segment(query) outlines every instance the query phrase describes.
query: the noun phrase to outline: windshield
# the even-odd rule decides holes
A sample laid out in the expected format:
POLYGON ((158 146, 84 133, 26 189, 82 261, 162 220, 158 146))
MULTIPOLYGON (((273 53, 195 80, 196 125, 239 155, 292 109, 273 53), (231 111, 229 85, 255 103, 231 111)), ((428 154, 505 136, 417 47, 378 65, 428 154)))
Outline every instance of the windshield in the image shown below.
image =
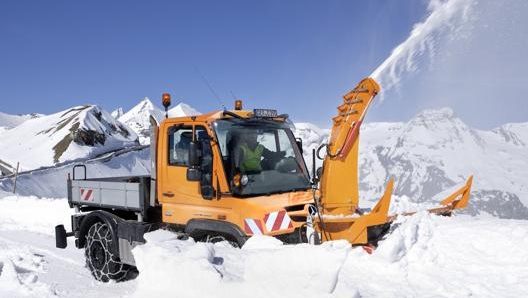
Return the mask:
POLYGON ((264 120, 247 121, 231 120, 220 120, 215 123, 215 130, 222 155, 224 167, 233 195, 249 196, 310 189, 309 175, 300 151, 290 130, 286 125, 264 120))

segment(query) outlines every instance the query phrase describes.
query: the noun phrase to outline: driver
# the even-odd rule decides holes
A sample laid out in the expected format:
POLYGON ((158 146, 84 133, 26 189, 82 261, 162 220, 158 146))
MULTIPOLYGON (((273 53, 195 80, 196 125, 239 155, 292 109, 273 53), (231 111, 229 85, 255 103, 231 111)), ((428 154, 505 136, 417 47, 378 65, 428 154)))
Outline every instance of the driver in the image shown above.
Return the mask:
POLYGON ((238 157, 235 157, 238 162, 238 167, 242 173, 253 172, 258 172, 262 171, 262 167, 261 163, 262 157, 269 159, 278 158, 276 157, 282 158, 285 154, 285 152, 274 152, 269 150, 262 145, 258 143, 257 139, 258 133, 254 130, 248 130, 241 136, 241 141, 238 152, 238 157))

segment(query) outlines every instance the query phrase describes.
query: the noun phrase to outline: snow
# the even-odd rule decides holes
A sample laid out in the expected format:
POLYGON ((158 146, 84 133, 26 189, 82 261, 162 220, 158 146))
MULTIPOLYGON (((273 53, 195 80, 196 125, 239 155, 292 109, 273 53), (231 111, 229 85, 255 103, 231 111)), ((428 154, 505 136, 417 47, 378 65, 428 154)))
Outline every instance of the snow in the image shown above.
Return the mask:
MULTIPOLYGON (((88 177, 143 175, 150 171, 148 150, 114 153, 105 152, 129 146, 138 137, 141 144, 149 144, 148 128, 150 115, 160 121, 165 113, 146 98, 125 114, 121 108, 110 114, 94 106, 78 107, 48 116, 16 116, 0 113, 0 166, 10 169, 20 160, 23 172, 17 179, 17 195, 7 191, 13 188, 12 177, 0 179, 0 297, 249 297, 525 297, 528 289, 528 221, 496 218, 497 208, 473 218, 459 213, 450 218, 431 215, 423 211, 455 189, 471 174, 476 174, 473 191, 501 191, 496 195, 485 194, 470 200, 486 203, 517 198, 527 206, 528 123, 509 123, 488 132, 474 129, 459 120, 451 108, 424 111, 406 123, 365 123, 362 128, 360 161, 361 207, 377 201, 390 177, 396 176, 396 192, 391 201, 390 214, 417 211, 416 215, 397 218, 387 236, 371 255, 343 240, 326 242, 321 245, 286 245, 270 236, 253 236, 240 250, 225 243, 197 243, 192 239, 182 240, 175 234, 161 229, 144 235, 148 243, 136 247, 133 252, 140 274, 134 281, 101 283, 94 280, 85 265, 84 252, 75 248, 70 237, 67 250, 55 249, 54 226, 63 223, 69 231, 71 210, 64 197, 66 176, 77 161, 87 164, 88 177), (120 121, 131 127, 129 139, 115 135, 106 145, 95 148, 72 146, 55 162, 52 157, 54 146, 71 132, 72 125, 64 125, 68 120, 62 116, 82 110, 76 120, 84 128, 105 133, 110 126, 120 126, 120 121), (432 191, 445 188, 443 193, 432 197, 432 191), (106 120, 99 122, 98 113, 106 120)), ((457 24, 465 21, 476 0, 453 0, 449 1, 431 1, 430 14, 373 74, 385 90, 398 87, 403 73, 416 71, 416 63, 424 55, 434 56, 437 41, 434 36, 445 30, 457 40, 457 24)), ((312 151, 327 140, 329 131, 308 123, 295 123, 294 134, 304 140, 304 156, 310 169, 312 151)), ((167 113, 172 117, 195 115, 200 113, 186 103, 179 103, 167 113)))
MULTIPOLYGON (((313 150, 316 149, 317 150, 320 145, 326 142, 329 135, 330 131, 329 129, 322 129, 311 123, 295 123, 292 131, 297 138, 301 138, 303 142, 303 156, 309 171, 312 171, 313 158, 312 155, 313 150)), ((316 159, 316 168, 322 166, 322 160, 316 159)))
POLYGON ((150 142, 149 129, 150 125, 149 118, 151 114, 154 117, 159 120, 163 117, 163 112, 152 103, 149 98, 145 98, 131 109, 117 119, 122 122, 132 129, 139 137, 139 142, 142 144, 149 144, 150 142))
MULTIPOLYGON (((448 107, 435 110, 424 110, 405 123, 366 123, 362 125, 359 155, 360 208, 371 207, 381 197, 390 178, 395 177, 395 194, 404 199, 410 207, 426 206, 426 202, 434 203, 448 196, 444 191, 444 196, 434 196, 439 193, 466 181, 471 175, 475 176, 470 203, 471 208, 465 211, 473 213, 489 212, 505 218, 528 218, 528 178, 526 169, 528 165, 528 133, 528 123, 510 123, 489 131, 478 130, 470 127, 457 117, 455 112, 448 107)), ((312 149, 326 142, 329 132, 308 123, 299 123, 295 125, 294 134, 303 139, 304 157, 310 171, 312 162, 312 149)), ((321 165, 321 161, 317 159, 317 166, 321 165)), ((422 208, 409 208, 414 211, 422 208)))
MULTIPOLYGON (((87 163, 89 177, 122 176, 132 174, 149 174, 148 150, 124 152, 118 156, 108 152, 135 144, 136 137, 141 144, 149 144, 149 115, 160 121, 165 113, 146 98, 125 114, 120 107, 111 114, 95 106, 77 107, 51 115, 9 115, 0 112, 0 166, 9 171, 20 161, 23 173, 18 177, 17 194, 8 192, 13 186, 12 177, 0 179, 0 297, 132 297, 471 297, 526 297, 528 287, 528 220, 501 219, 482 211, 477 218, 458 213, 449 218, 431 215, 421 210, 433 207, 435 201, 444 197, 472 174, 476 174, 474 191, 501 191, 498 195, 483 194, 479 201, 489 204, 502 198, 512 200, 511 192, 527 207, 528 195, 528 123, 510 123, 489 131, 475 130, 459 120, 452 109, 426 110, 406 123, 369 123, 363 124, 360 157, 362 204, 377 201, 391 175, 396 177, 396 194, 392 198, 390 213, 420 211, 413 216, 399 217, 372 255, 344 240, 327 242, 317 246, 305 244, 287 245, 270 236, 253 236, 240 250, 225 243, 197 243, 192 239, 182 240, 175 234, 161 229, 144 235, 148 243, 136 247, 133 252, 140 274, 134 281, 101 283, 94 280, 85 265, 84 252, 74 247, 73 239, 68 240, 68 249, 55 249, 54 225, 65 224, 68 230, 72 211, 64 197, 66 176, 76 162, 87 163), (104 133, 110 139, 102 146, 71 145, 58 157, 54 156, 55 147, 72 132, 74 122, 82 128, 104 133), (122 121, 132 128, 120 130, 128 137, 110 132, 110 127, 120 127, 122 121), (435 197, 429 195, 438 188, 447 190, 435 197), (428 204, 417 204, 416 200, 427 200, 428 204)), ((468 22, 476 0, 430 1, 430 13, 372 74, 384 89, 398 88, 404 74, 417 71, 417 64, 425 55, 434 58, 440 40, 435 37, 444 32, 454 41, 464 39, 459 24, 468 22)), ((310 168, 312 151, 327 140, 329 131, 308 123, 296 123, 294 133, 304 141, 304 156, 310 168)), ((172 117, 195 115, 200 113, 186 103, 179 103, 167 113, 172 117)))
MULTIPOLYGON (((471 202, 474 207, 471 212, 476 213, 484 209, 502 208, 498 215, 508 218, 528 218, 528 203, 528 177, 525 169, 528 165, 528 133, 528 123, 510 123, 489 131, 474 130, 458 118, 453 110, 448 107, 436 110, 424 110, 405 123, 366 123, 362 124, 359 159, 361 208, 368 207, 376 202, 383 192, 390 177, 396 177, 395 194, 409 198, 410 202, 431 201, 432 196, 444 189, 464 181, 471 175, 476 175, 473 187, 475 195, 471 202), (494 201, 488 201, 489 197, 506 198, 502 201, 511 201, 500 206, 494 201)), ((104 146, 77 146, 73 143, 55 164, 53 160, 54 148, 58 141, 70 133, 71 126, 67 125, 61 129, 57 127, 65 113, 77 108, 73 108, 67 111, 27 121, 2 133, 3 141, 0 145, 0 170, 5 175, 10 174, 20 160, 22 172, 38 168, 41 180, 39 194, 52 197, 64 197, 63 185, 51 182, 59 175, 62 182, 71 169, 67 164, 93 158, 99 153, 115 150, 125 144, 115 133, 104 146), (20 143, 19 135, 33 136, 20 143), (61 171, 44 168, 67 166, 61 171)), ((150 143, 148 118, 152 115, 161 120, 165 114, 146 97, 120 118, 135 131, 141 143, 146 144, 150 143)), ((304 156, 308 169, 312 171, 312 151, 327 140, 330 129, 323 129, 309 123, 296 123, 292 132, 303 140, 304 156)), ((87 128, 105 131, 104 125, 94 117, 93 113, 86 112, 79 115, 78 120, 87 128)), ((139 172, 113 171, 116 166, 97 168, 95 174, 104 176, 138 174, 148 174, 148 167, 142 167, 139 172)), ((169 111, 170 116, 184 116, 199 113, 187 104, 180 103, 169 111)), ((134 165, 148 163, 148 154, 142 154, 135 160, 123 161, 124 167, 139 169, 134 165)), ((20 194, 30 195, 34 193, 25 190, 26 183, 32 181, 27 177, 20 177, 21 185, 20 194)), ((2 179, 0 183, 0 189, 12 190, 12 182, 2 179)), ((316 167, 322 166, 322 160, 316 160, 316 167)), ((100 111, 106 117, 114 119, 106 112, 100 111)), ((114 114, 120 114, 120 108, 114 114)))
POLYGON ((30 119, 37 118, 45 115, 38 114, 22 115, 12 115, 1 112, 0 113, 0 132, 4 130, 10 129, 17 126, 30 119))
POLYGON ((54 226, 59 222, 69 223, 70 217, 72 213, 64 199, 56 199, 40 198, 33 196, 26 197, 11 194, 1 199, 0 218, 0 230, 18 230, 31 231, 51 235, 54 226), (16 212, 16 217, 13 217, 13 212, 16 212), (47 214, 50 216, 42 216, 47 214), (20 210, 19 213, 15 211, 20 210))
POLYGON ((38 274, 42 272, 45 263, 43 257, 26 248, 18 249, 14 249, 10 246, 0 242, 0 294, 4 297, 53 297, 53 294, 48 285, 37 280, 38 274))
MULTIPOLYGON (((170 109, 169 109, 168 113, 169 117, 179 117, 192 116, 201 114, 201 113, 189 105, 185 103, 182 102, 170 109)), ((157 119, 160 120, 162 119, 157 119)))
MULTIPOLYGON (((408 197, 417 202, 430 201, 435 194, 459 183, 463 183, 470 175, 474 175, 473 193, 494 191, 513 194, 520 203, 528 207, 528 178, 526 169, 528 165, 528 136, 527 132, 528 123, 510 123, 489 131, 478 130, 466 125, 449 107, 436 110, 426 110, 418 114, 406 123, 369 123, 363 126, 361 134, 359 163, 360 173, 360 195, 368 200, 379 197, 384 192, 384 186, 391 177, 395 177, 395 194, 408 197)), ((485 197, 482 195, 473 197, 471 204, 485 197)))
POLYGON ((64 250, 55 248, 54 226, 58 224, 69 224, 69 216, 74 212, 69 207, 65 199, 52 199, 15 195, 11 193, 0 191, 0 297, 12 298, 25 297, 51 297, 94 298, 103 296, 110 297, 126 297, 133 289, 134 281, 127 284, 103 284, 95 281, 85 267, 84 255, 82 250, 77 250, 74 246, 73 241, 69 238, 69 247, 64 250))
MULTIPOLYGON (((44 197, 61 198, 66 196, 66 180, 69 175, 73 175, 72 168, 78 164, 82 164, 86 166, 86 174, 87 178, 100 177, 121 177, 135 175, 150 175, 150 151, 146 148, 138 151, 126 150, 106 154, 93 159, 79 159, 72 163, 22 173, 18 176, 16 188, 18 194, 27 195, 32 195, 37 194, 44 197)), ((0 179, 0 190, 12 191, 14 186, 14 178, 0 179)), ((83 173, 80 171, 75 174, 82 178, 83 173)))
POLYGON ((217 297, 246 297, 250 292, 253 297, 462 297, 470 296, 483 297, 523 297, 528 287, 523 281, 528 278, 527 253, 528 239, 528 225, 527 221, 503 220, 491 218, 480 219, 464 216, 447 218, 421 213, 414 216, 403 218, 391 235, 384 240, 373 254, 369 255, 360 249, 352 249, 346 241, 329 242, 319 246, 301 245, 281 245, 263 235, 249 241, 250 249, 245 246, 240 250, 221 244, 212 245, 178 240, 168 232, 160 231, 148 234, 148 244, 133 251, 141 264, 136 297, 141 297, 149 294, 160 297, 167 297, 175 291, 182 297, 212 296, 217 297))
MULTIPOLYGON (((62 162, 74 160, 83 157, 92 157, 107 152, 136 145, 137 137, 133 131, 125 127, 105 111, 96 106, 87 105, 76 107, 50 115, 27 120, 19 125, 2 133, 2 141, 0 145, 0 160, 14 168, 20 161, 20 171, 25 171, 47 166, 51 166, 62 162), (81 132, 92 131, 95 135, 104 136, 103 145, 96 141, 92 144, 82 143, 73 139, 81 132)), ((92 141, 87 137, 88 141, 92 141)))
POLYGON ((443 217, 422 213, 398 219, 391 234, 385 238, 371 256, 360 248, 352 249, 345 240, 328 242, 317 246, 305 244, 295 245, 284 245, 276 239, 268 236, 257 236, 249 239, 242 249, 233 248, 226 243, 197 243, 191 239, 179 241, 177 235, 162 229, 146 234, 147 244, 136 247, 133 252, 141 274, 133 281, 106 284, 94 281, 85 265, 83 251, 75 249, 70 238, 68 248, 64 250, 54 248, 53 226, 69 223, 68 217, 72 212, 65 199, 50 199, 15 195, 0 191, 0 297, 248 297, 364 297, 525 297, 528 285, 524 282, 528 277, 528 221, 500 219, 486 216, 474 217, 459 214, 452 217, 443 217))
POLYGON ((115 110, 111 112, 112 117, 116 118, 114 119, 118 119, 125 114, 124 113, 124 112, 122 108, 119 108, 115 109, 115 110))
MULTIPOLYGON (((145 98, 124 114, 122 109, 118 109, 111 114, 116 115, 118 120, 124 123, 134 130, 139 137, 139 142, 144 145, 150 144, 150 116, 153 116, 160 123, 165 117, 165 112, 159 108, 148 98, 145 98)), ((179 104, 168 110, 168 117, 181 117, 201 114, 201 113, 186 103, 179 103, 179 104)))

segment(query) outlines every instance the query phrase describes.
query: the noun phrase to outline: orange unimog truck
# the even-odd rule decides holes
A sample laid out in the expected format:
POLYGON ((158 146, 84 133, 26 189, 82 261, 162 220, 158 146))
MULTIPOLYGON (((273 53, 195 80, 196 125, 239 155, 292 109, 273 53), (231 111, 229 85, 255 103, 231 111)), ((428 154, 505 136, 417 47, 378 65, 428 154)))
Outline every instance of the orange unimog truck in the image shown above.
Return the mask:
MULTIPOLYGON (((292 125, 287 116, 268 109, 243 110, 241 101, 237 101, 234 110, 225 110, 197 116, 164 119, 159 125, 151 116, 151 176, 88 178, 86 166, 78 165, 73 168, 73 177, 67 180, 69 205, 77 211, 71 218, 72 232, 67 233, 63 225, 56 226, 56 246, 64 249, 67 245, 67 237, 74 236, 76 247, 84 249, 88 268, 96 279, 102 281, 127 279, 135 274, 135 261, 130 249, 144 242, 143 234, 161 228, 172 231, 184 238, 191 237, 198 241, 213 242, 226 241, 239 248, 252 235, 271 235, 286 243, 318 243, 331 240, 346 239, 354 245, 374 245, 387 231, 394 217, 388 215, 392 185, 391 181, 385 194, 371 212, 363 214, 358 207, 357 165, 359 140, 359 128, 370 103, 380 89, 373 79, 364 79, 355 89, 344 96, 343 104, 338 107, 338 116, 334 118, 329 143, 321 146, 319 151, 326 148, 323 166, 317 177, 311 177, 302 156, 302 140, 296 139, 291 130, 292 125), (259 142, 258 165, 252 169, 244 164, 242 156, 250 155, 247 150, 248 138, 255 138, 259 142)), ((452 210, 465 207, 469 198, 471 178, 464 187, 442 202, 444 206, 431 212, 448 213, 452 210)), ((166 111, 170 103, 170 95, 163 94, 163 104, 166 111)))

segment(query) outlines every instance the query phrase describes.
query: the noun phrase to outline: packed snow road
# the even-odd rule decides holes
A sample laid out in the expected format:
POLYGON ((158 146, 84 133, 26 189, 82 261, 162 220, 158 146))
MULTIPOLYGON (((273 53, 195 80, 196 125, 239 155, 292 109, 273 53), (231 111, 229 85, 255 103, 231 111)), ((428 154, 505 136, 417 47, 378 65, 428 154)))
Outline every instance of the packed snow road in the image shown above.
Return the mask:
POLYGON ((141 274, 136 280, 119 283, 102 283, 94 281, 85 265, 83 251, 75 249, 70 241, 68 249, 62 250, 54 248, 53 227, 59 223, 68 224, 71 211, 63 199, 55 200, 16 196, 0 193, 0 297, 232 297, 356 297, 525 297, 528 290, 528 255, 528 221, 505 220, 489 217, 456 216, 451 218, 433 216, 423 213, 400 219, 392 232, 371 256, 360 249, 353 249, 344 241, 336 241, 317 246, 304 245, 286 246, 272 237, 254 237, 241 249, 235 249, 224 243, 208 244, 177 240, 173 233, 158 231, 147 234, 147 244, 133 250, 141 274))
POLYGON ((134 281, 126 284, 105 284, 96 282, 85 267, 84 252, 74 248, 73 242, 69 242, 69 247, 64 250, 55 248, 55 241, 53 231, 57 221, 69 220, 70 211, 65 200, 40 199, 35 197, 25 197, 9 196, 0 199, 0 297, 4 298, 29 297, 75 297, 100 298, 102 294, 108 297, 125 297, 134 291, 134 281))

